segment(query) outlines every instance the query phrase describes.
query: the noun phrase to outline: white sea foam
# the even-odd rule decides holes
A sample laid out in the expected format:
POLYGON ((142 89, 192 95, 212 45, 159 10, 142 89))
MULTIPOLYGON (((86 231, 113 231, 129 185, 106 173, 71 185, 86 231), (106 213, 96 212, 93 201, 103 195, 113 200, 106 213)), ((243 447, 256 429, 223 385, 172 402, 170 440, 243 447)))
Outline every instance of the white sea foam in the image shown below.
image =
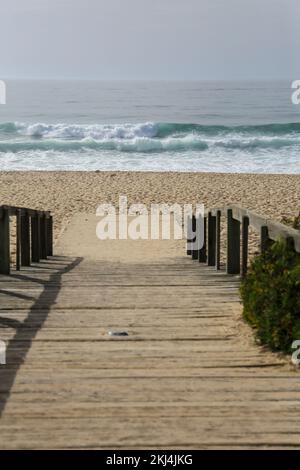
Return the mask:
POLYGON ((18 130, 19 134, 34 137, 44 138, 79 139, 91 138, 95 140, 114 139, 133 139, 137 137, 154 138, 157 133, 157 125, 153 123, 146 123, 133 125, 131 124, 109 125, 87 125, 65 124, 62 123, 54 124, 37 123, 32 125, 18 124, 18 130))
POLYGON ((300 123, 229 127, 212 125, 158 123, 150 122, 135 124, 78 124, 58 123, 52 124, 42 123, 28 124, 16 122, 7 122, 0 125, 0 148, 1 168, 6 169, 114 169, 166 170, 170 169, 182 171, 233 171, 252 171, 259 172, 272 171, 279 172, 300 172, 300 123))

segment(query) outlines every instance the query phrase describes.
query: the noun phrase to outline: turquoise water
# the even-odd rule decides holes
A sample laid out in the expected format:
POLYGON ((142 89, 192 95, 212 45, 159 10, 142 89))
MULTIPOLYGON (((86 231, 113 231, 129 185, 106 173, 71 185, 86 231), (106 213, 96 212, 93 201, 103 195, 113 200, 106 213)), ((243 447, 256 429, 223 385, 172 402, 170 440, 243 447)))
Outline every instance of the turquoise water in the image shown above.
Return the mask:
POLYGON ((291 82, 97 82, 31 81, 19 82, 7 81, 7 105, 0 106, 0 164, 2 170, 124 170, 245 172, 300 173, 300 107, 291 103, 291 82))

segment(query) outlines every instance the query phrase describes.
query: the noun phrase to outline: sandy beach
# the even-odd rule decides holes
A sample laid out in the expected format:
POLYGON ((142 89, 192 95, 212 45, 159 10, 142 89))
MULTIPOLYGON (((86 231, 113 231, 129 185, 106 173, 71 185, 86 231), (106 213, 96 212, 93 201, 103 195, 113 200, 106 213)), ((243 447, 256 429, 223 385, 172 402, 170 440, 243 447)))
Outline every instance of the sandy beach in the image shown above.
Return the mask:
POLYGON ((206 207, 212 207, 228 203, 236 203, 258 212, 279 221, 285 216, 293 217, 300 212, 300 175, 226 174, 205 173, 127 172, 0 172, 0 203, 10 205, 51 210, 55 221, 55 232, 56 238, 64 225, 77 213, 95 213, 97 206, 102 203, 109 202, 118 205, 119 195, 126 195, 129 203, 143 203, 149 205, 153 203, 204 203, 206 207))
POLYGON ((299 447, 298 417, 291 402, 297 403, 299 393, 295 384, 299 379, 297 371, 290 363, 290 358, 270 353, 255 343, 252 329, 243 322, 238 288, 240 279, 185 257, 184 241, 163 240, 98 240, 95 235, 97 203, 108 201, 118 202, 119 194, 126 194, 130 202, 204 202, 208 205, 237 202, 278 219, 283 215, 295 215, 299 196, 299 176, 278 176, 192 174, 100 173, 1 173, 1 202, 52 209, 56 223, 56 234, 69 221, 55 248, 55 256, 3 280, 0 293, 2 320, 1 337, 10 341, 9 359, 15 366, 3 370, 0 379, 5 398, 0 405, 5 407, 0 422, 3 448, 117 448, 226 448, 299 447), (123 338, 111 336, 113 332, 126 333, 123 338))

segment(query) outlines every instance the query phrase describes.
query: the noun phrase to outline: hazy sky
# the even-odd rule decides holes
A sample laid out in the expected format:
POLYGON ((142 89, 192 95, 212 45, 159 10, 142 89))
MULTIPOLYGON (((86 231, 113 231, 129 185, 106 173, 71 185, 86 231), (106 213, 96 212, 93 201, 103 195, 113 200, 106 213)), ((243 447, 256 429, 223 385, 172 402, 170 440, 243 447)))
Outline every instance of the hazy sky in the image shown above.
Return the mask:
POLYGON ((300 54, 300 0, 0 0, 0 78, 85 78, 108 79, 191 79, 300 78, 299 58, 300 54))

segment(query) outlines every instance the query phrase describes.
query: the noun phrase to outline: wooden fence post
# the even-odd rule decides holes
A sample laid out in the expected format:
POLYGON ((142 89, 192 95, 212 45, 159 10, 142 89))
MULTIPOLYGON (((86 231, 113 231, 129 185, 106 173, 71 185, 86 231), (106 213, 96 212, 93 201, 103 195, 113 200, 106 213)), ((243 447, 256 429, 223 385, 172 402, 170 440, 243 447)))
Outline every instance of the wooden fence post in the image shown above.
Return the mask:
POLYGON ((199 256, 198 242, 197 237, 198 236, 197 231, 197 224, 198 226, 197 220, 195 215, 193 215, 192 218, 192 230, 193 242, 194 246, 192 250, 192 259, 194 260, 198 260, 199 256), (195 246, 196 244, 196 248, 195 246))
POLYGON ((233 216, 232 209, 227 209, 227 220, 228 224, 227 237, 227 274, 240 274, 240 222, 234 219, 233 216))
POLYGON ((260 244, 262 254, 268 250, 272 244, 272 240, 269 237, 268 231, 268 227, 266 226, 262 226, 261 229, 261 235, 260 233, 261 239, 261 246, 260 244))
POLYGON ((0 274, 9 275, 10 273, 10 242, 9 219, 9 210, 1 208, 0 211, 0 274))
POLYGON ((220 263, 221 243, 221 211, 219 210, 217 211, 216 220, 216 263, 215 263, 217 271, 218 270, 220 270, 220 263))
POLYGON ((26 213, 21 215, 21 265, 24 266, 30 266, 30 225, 29 216, 27 212, 26 213))
POLYGON ((47 230, 47 255, 49 256, 53 256, 53 218, 51 215, 47 220, 46 218, 47 230))
POLYGON ((203 218, 203 222, 204 240, 203 246, 199 251, 199 262, 204 263, 208 262, 207 261, 207 218, 205 215, 203 218))
POLYGON ((208 266, 215 266, 216 264, 216 217, 212 215, 210 211, 208 214, 208 266))
POLYGON ((47 230, 46 221, 46 217, 43 213, 43 215, 41 215, 39 219, 40 221, 40 258, 42 259, 46 259, 47 257, 47 230))
POLYGON ((245 277, 247 273, 248 265, 248 248, 249 228, 249 217, 247 216, 243 216, 242 221, 242 276, 245 277))
POLYGON ((39 262, 40 258, 40 230, 39 215, 35 213, 35 216, 31 217, 31 241, 32 247, 31 252, 32 258, 32 262, 39 262))
POLYGON ((192 220, 190 216, 187 216, 186 222, 187 224, 187 254, 188 256, 192 255, 192 250, 190 248, 189 244, 191 240, 192 224, 192 220))
POLYGON ((16 219, 16 270, 19 271, 20 271, 21 263, 21 210, 17 210, 16 219))

